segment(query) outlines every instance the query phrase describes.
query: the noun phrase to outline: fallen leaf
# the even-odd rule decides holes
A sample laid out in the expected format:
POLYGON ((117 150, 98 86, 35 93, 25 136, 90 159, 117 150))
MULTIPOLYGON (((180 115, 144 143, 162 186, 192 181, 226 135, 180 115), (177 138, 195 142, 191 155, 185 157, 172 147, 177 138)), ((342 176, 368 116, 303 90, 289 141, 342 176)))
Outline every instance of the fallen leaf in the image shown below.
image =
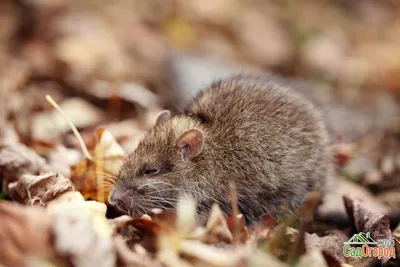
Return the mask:
MULTIPOLYGON (((387 216, 377 212, 371 210, 366 204, 355 198, 348 195, 344 195, 343 198, 345 204, 346 210, 349 216, 353 226, 356 232, 370 232, 373 239, 376 241, 393 237, 392 233, 390 229, 390 222, 387 216)), ((386 256, 381 258, 382 264, 389 260, 386 256)))
POLYGON ((347 236, 338 232, 334 232, 326 236, 320 237, 316 234, 311 234, 305 233, 305 247, 308 252, 315 251, 319 251, 322 253, 326 253, 333 257, 336 260, 341 263, 346 263, 347 261, 343 254, 343 242, 347 241, 347 236))
POLYGON ((109 220, 110 225, 114 233, 118 233, 121 229, 125 228, 128 224, 134 220, 133 218, 127 215, 123 215, 109 220))
POLYGON ((71 179, 76 189, 84 195, 85 199, 90 199, 105 202, 108 198, 111 188, 114 184, 121 165, 126 157, 125 152, 119 145, 113 136, 106 129, 98 129, 96 132, 97 143, 94 149, 94 161, 88 159, 84 159, 74 166, 71 167, 71 179))
POLYGON ((103 213, 86 206, 85 203, 74 202, 61 205, 52 213, 52 221, 51 226, 54 237, 54 248, 59 255, 69 258, 74 266, 86 267, 93 266, 114 266, 116 262, 116 254, 115 247, 112 240, 112 230, 103 213))
POLYGON ((97 140, 99 140, 95 148, 95 159, 98 166, 103 164, 102 168, 108 173, 115 176, 118 175, 120 167, 124 160, 126 156, 125 152, 120 146, 110 132, 104 129, 97 129, 96 134, 97 140))
POLYGON ((71 166, 77 164, 78 162, 82 160, 83 156, 81 152, 79 150, 75 149, 66 148, 66 147, 60 144, 59 144, 55 146, 55 147, 49 154, 47 157, 48 159, 48 163, 54 171, 66 177, 70 177, 71 171, 70 165, 71 166))
POLYGON ((193 240, 181 240, 179 247, 179 251, 187 256, 193 257, 201 261, 204 265, 223 266, 236 266, 240 264, 243 260, 245 255, 243 250, 228 250, 220 249, 204 244, 199 241, 193 240))
POLYGON ((57 209, 60 204, 70 203, 75 202, 84 202, 85 200, 81 193, 77 191, 68 191, 60 195, 54 199, 47 203, 46 208, 47 212, 52 212, 56 209, 57 209))
POLYGON ((118 259, 118 263, 122 264, 124 266, 150 267, 161 267, 161 265, 153 260, 152 260, 150 256, 146 251, 139 253, 130 249, 129 248, 126 244, 125 240, 121 237, 117 235, 114 239, 114 243, 116 248, 118 259))
POLYGON ((28 207, 13 203, 4 201, 0 201, 0 241, 0 264, 7 266, 24 267, 26 262, 26 256, 30 255, 44 259, 54 263, 56 260, 62 267, 66 262, 61 259, 58 259, 52 245, 51 220, 49 216, 47 216, 44 210, 38 207, 28 207))
POLYGON ((32 175, 39 174, 41 171, 50 170, 50 168, 46 163, 45 159, 36 154, 33 150, 22 144, 18 143, 4 143, 0 140, 0 170, 5 182, 4 188, 7 188, 7 184, 11 182, 17 181, 23 174, 30 174, 32 175))
POLYGON ((315 217, 319 220, 326 221, 341 219, 341 221, 345 220, 348 218, 342 198, 344 195, 349 194, 362 200, 367 204, 370 210, 378 212, 378 211, 384 214, 388 214, 391 209, 386 205, 376 200, 376 199, 369 191, 353 182, 347 180, 345 179, 339 178, 334 180, 323 197, 323 202, 317 209, 315 217))
POLYGON ((199 238, 204 242, 210 244, 221 242, 231 243, 233 240, 232 234, 228 227, 226 220, 221 210, 217 204, 213 204, 209 217, 207 222, 205 231, 203 232, 203 236, 199 238))
POLYGON ((38 176, 28 174, 24 175, 16 182, 9 184, 8 189, 9 196, 13 199, 22 203, 30 205, 38 205, 45 206, 49 202, 58 196, 66 192, 74 190, 71 181, 61 175, 52 173, 42 175, 38 176))

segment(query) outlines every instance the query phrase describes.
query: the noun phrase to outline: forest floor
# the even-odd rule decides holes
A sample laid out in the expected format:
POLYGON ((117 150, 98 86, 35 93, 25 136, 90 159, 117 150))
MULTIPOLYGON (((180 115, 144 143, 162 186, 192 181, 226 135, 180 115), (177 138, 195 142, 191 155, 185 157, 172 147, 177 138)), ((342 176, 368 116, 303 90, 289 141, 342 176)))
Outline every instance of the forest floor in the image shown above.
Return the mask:
MULTIPOLYGON (((194 0, 121 1, 113 4, 104 1, 22 0, 16 1, 6 0, 1 3, 0 18, 0 171, 0 266, 255 266, 356 266, 399 266, 400 248, 400 164, 400 7, 397 1, 284 1, 194 0), (106 204, 120 165, 154 123, 167 93, 159 93, 165 84, 176 84, 177 77, 168 77, 170 64, 164 61, 173 51, 181 51, 194 70, 207 63, 191 59, 211 54, 237 65, 246 65, 258 71, 268 71, 293 79, 302 79, 312 86, 333 110, 328 116, 336 132, 336 183, 330 194, 312 192, 298 211, 286 214, 278 221, 265 214, 255 227, 248 227, 237 208, 235 189, 231 193, 233 214, 224 214, 216 205, 211 211, 205 225, 197 224, 194 203, 182 200, 177 211, 159 211, 155 215, 138 217, 120 216, 106 204), (387 252, 392 248, 398 254, 396 259, 385 256, 358 257, 344 253, 344 242, 366 236, 359 233, 369 233, 376 240, 387 240, 387 252), (64 116, 55 108, 54 102, 58 103, 64 116), (74 126, 80 131, 78 135, 71 130, 74 126)), ((188 76, 185 67, 176 76, 188 76)))

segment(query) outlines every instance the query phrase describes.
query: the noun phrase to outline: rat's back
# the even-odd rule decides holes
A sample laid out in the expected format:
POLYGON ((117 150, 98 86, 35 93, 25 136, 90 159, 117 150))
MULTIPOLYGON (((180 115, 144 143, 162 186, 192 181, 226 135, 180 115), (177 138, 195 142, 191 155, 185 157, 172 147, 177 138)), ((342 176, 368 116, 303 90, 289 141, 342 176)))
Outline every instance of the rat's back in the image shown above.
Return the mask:
POLYGON ((290 88, 283 87, 276 83, 262 77, 239 75, 232 78, 219 81, 201 92, 187 109, 187 113, 200 119, 207 129, 205 133, 207 147, 204 151, 206 157, 213 161, 208 164, 221 168, 216 172, 221 174, 214 179, 227 179, 222 176, 231 176, 237 185, 238 195, 254 201, 249 205, 260 206, 262 198, 275 208, 288 203, 298 206, 306 193, 311 188, 320 187, 331 173, 332 165, 332 158, 328 133, 319 111, 304 97, 290 88))

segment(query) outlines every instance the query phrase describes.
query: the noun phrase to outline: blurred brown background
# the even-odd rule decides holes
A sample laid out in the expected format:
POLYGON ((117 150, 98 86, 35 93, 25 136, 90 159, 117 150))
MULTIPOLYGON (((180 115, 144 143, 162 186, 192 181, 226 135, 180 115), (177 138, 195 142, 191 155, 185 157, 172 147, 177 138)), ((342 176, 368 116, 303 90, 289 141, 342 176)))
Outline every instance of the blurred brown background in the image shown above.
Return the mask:
POLYGON ((60 77, 80 87, 91 85, 98 79, 113 82, 131 80, 150 87, 162 70, 157 70, 163 58, 171 48, 187 51, 208 53, 241 63, 247 63, 264 70, 272 70, 286 75, 303 77, 319 85, 324 82, 335 85, 335 89, 366 88, 374 87, 385 88, 398 94, 400 87, 400 3, 395 0, 332 1, 322 0, 283 1, 241 0, 129 0, 116 1, 88 0, 80 1, 46 0, 23 0, 13 1, 1 0, 0 29, 1 66, 9 70, 10 63, 17 59, 37 77, 43 79, 60 77))

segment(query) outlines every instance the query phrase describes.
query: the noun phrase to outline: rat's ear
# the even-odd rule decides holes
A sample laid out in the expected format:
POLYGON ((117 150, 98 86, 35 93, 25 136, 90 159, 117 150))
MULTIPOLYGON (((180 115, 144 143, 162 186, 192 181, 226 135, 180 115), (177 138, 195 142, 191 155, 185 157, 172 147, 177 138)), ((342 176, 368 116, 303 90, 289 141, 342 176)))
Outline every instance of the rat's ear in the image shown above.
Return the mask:
POLYGON ((176 142, 175 147, 178 153, 182 156, 185 161, 191 160, 196 157, 201 153, 203 148, 204 138, 203 132, 197 129, 190 129, 181 135, 176 142))
POLYGON ((164 110, 158 113, 155 125, 158 125, 163 122, 169 119, 171 115, 170 111, 168 110, 164 110))

